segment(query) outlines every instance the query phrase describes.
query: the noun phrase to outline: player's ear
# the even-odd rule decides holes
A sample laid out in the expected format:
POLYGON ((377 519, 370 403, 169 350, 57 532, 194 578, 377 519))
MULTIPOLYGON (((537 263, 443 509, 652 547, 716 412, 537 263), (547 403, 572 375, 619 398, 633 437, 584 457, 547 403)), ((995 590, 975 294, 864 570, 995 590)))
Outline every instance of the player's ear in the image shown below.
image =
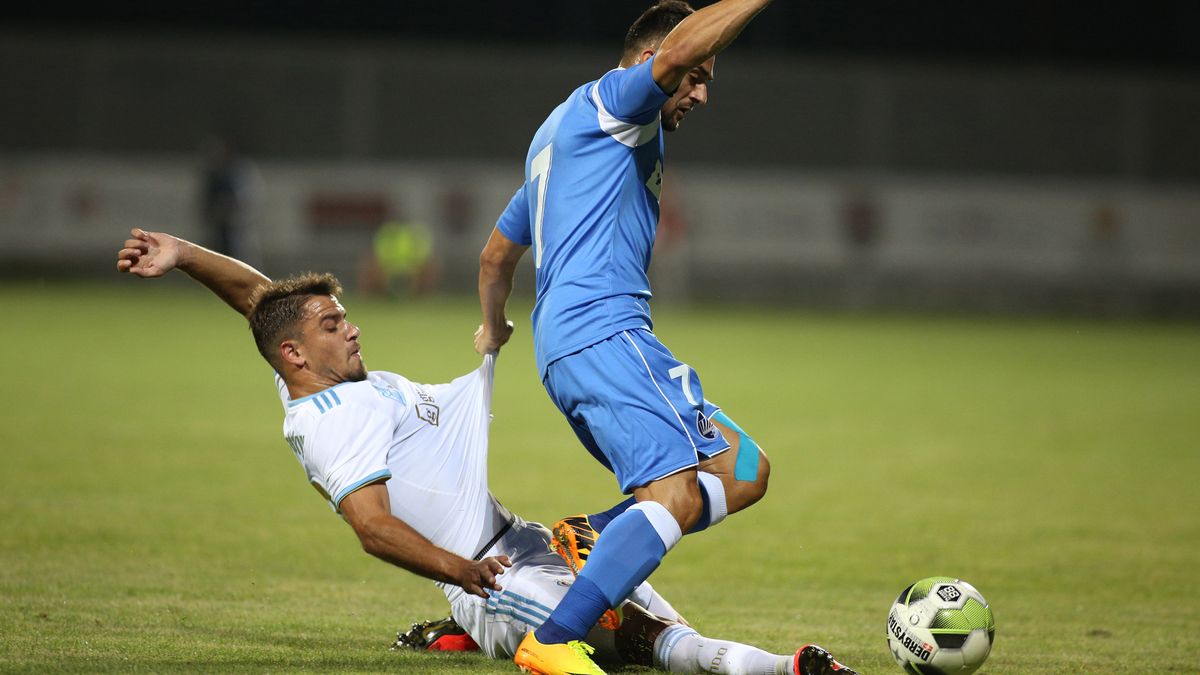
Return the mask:
POLYGON ((279 348, 280 357, 285 363, 290 364, 296 367, 303 367, 306 363, 305 357, 301 354, 300 345, 297 341, 291 340, 286 340, 280 343, 279 348))
POLYGON ((636 63, 639 64, 643 63, 649 60, 657 51, 649 48, 642 51, 638 58, 636 63))

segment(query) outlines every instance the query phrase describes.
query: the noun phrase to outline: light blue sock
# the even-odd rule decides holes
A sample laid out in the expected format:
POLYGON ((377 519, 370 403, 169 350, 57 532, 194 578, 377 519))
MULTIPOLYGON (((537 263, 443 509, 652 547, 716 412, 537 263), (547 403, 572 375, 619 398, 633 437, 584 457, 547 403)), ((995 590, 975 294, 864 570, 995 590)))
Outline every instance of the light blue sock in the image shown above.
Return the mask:
POLYGON ((535 632, 535 637, 543 644, 561 644, 573 640, 582 639, 590 630, 607 607, 604 594, 591 581, 581 577, 577 579, 552 614, 535 632), (598 606, 601 609, 592 616, 593 609, 598 606))
POLYGON ((612 520, 623 513, 630 507, 636 503, 635 498, 631 497, 605 511, 589 515, 588 520, 593 530, 598 533, 604 531, 612 520))
POLYGON ((605 595, 610 607, 618 606, 637 585, 646 580, 657 567, 665 555, 678 541, 682 534, 676 520, 664 506, 656 502, 645 501, 637 503, 611 522, 591 553, 579 578, 589 578, 605 595))

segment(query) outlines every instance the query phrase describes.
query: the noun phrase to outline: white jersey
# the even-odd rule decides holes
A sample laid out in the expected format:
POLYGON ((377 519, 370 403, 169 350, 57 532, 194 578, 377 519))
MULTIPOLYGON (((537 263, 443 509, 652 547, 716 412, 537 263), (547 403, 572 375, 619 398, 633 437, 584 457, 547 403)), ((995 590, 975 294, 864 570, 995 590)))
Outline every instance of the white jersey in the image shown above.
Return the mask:
MULTIPOLYGON (((550 531, 511 515, 489 492, 487 480, 488 437, 495 355, 487 355, 479 369, 443 385, 420 385, 391 372, 371 371, 365 381, 344 383, 292 401, 281 378, 275 377, 286 411, 283 432, 313 485, 337 512, 342 500, 353 491, 371 483, 386 481, 392 514, 414 528, 435 545, 467 558, 506 554, 514 564, 499 578, 503 589, 483 598, 469 594, 456 586, 438 583, 450 602, 452 615, 490 657, 511 659, 525 634, 541 625, 575 579, 563 560, 549 549, 550 531)), ((659 616, 679 617, 670 605, 645 582, 630 597, 659 616)), ((611 632, 594 629, 592 640, 611 640, 611 632)))
POLYGON ((509 526, 513 516, 489 493, 487 471, 488 436, 495 355, 486 355, 480 368, 445 384, 431 385, 417 384, 393 372, 371 371, 365 381, 344 383, 293 401, 280 377, 275 377, 286 412, 282 432, 314 486, 337 512, 343 499, 358 488, 386 480, 392 514, 407 523, 437 546, 466 558, 480 556, 501 530, 509 526))

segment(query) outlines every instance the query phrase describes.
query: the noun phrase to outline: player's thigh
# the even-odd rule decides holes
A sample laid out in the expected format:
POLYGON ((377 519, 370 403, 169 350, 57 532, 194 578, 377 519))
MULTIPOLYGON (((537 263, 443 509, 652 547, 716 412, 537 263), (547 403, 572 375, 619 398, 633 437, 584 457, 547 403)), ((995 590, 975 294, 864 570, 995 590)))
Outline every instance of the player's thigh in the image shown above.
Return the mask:
POLYGON ((492 592, 487 599, 469 595, 461 596, 452 607, 452 615, 475 640, 490 658, 511 658, 522 640, 528 632, 537 628, 545 621, 569 588, 574 578, 565 565, 549 565, 522 565, 509 568, 498 580, 503 590, 492 592))
POLYGON ((699 378, 689 366, 679 361, 648 331, 625 331, 575 354, 556 361, 548 370, 546 386, 559 408, 576 424, 585 428, 615 474, 624 492, 696 465, 700 460, 724 451, 728 446, 709 420, 699 378))
POLYGON ((726 500, 729 513, 735 513, 755 503, 765 495, 770 473, 769 461, 755 440, 722 411, 713 415, 713 423, 729 444, 730 450, 704 460, 699 465, 699 470, 715 475, 721 480, 726 493, 726 500))

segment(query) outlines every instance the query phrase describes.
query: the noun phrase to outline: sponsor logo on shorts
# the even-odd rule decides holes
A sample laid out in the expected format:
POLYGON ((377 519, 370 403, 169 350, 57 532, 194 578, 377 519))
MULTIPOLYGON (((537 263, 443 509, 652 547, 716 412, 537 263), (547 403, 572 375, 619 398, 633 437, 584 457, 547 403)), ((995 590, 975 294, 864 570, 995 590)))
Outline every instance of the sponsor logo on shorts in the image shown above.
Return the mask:
POLYGON ((888 625, 888 630, 897 643, 923 661, 929 662, 934 646, 924 642, 909 634, 894 610, 889 614, 888 625))
POLYGON ((715 440, 719 432, 711 420, 705 416, 702 411, 696 411, 696 427, 699 434, 706 439, 711 440, 715 440))
POLYGON ((957 600, 961 597, 961 593, 955 586, 949 585, 943 585, 936 590, 937 595, 947 602, 953 602, 957 600))

